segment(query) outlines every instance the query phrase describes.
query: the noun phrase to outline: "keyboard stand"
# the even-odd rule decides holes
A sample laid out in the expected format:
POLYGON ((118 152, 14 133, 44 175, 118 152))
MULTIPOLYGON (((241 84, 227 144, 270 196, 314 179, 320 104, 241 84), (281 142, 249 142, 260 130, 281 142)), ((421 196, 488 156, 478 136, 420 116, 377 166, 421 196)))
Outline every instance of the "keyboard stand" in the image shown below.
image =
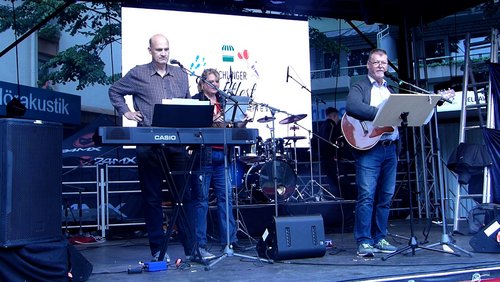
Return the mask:
POLYGON ((200 253, 193 229, 187 216, 183 202, 187 188, 190 182, 190 178, 196 157, 198 153, 198 150, 194 150, 191 156, 189 157, 184 171, 171 171, 165 151, 163 149, 165 145, 163 145, 157 149, 157 153, 160 163, 167 185, 170 189, 174 203, 173 213, 168 224, 168 226, 163 238, 158 259, 158 261, 163 261, 168 248, 168 244, 173 231, 174 226, 177 222, 180 228, 185 235, 186 244, 193 244, 191 255, 200 258, 201 262, 206 265, 208 264, 202 257, 200 253), (179 190, 177 189, 173 175, 177 175, 180 174, 184 175, 184 186, 179 190))

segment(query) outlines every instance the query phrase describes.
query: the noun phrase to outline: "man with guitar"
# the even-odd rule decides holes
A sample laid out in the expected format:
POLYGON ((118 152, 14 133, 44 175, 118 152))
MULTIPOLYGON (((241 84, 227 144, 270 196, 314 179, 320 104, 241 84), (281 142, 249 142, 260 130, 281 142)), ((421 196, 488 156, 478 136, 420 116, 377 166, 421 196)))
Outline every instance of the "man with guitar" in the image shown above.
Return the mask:
POLYGON ((397 143, 399 139, 398 129, 392 127, 384 129, 376 128, 371 125, 381 104, 387 100, 392 90, 388 87, 387 82, 384 78, 388 65, 388 59, 386 51, 381 49, 373 49, 370 53, 367 63, 368 75, 351 87, 346 101, 346 113, 349 117, 342 118, 342 129, 345 139, 357 150, 353 150, 356 167, 356 183, 358 195, 355 212, 355 220, 354 235, 358 246, 357 255, 371 257, 378 252, 391 253, 398 249, 385 240, 387 233, 388 220, 391 201, 395 190, 397 166, 397 143), (362 138, 369 141, 377 140, 371 144, 362 138))

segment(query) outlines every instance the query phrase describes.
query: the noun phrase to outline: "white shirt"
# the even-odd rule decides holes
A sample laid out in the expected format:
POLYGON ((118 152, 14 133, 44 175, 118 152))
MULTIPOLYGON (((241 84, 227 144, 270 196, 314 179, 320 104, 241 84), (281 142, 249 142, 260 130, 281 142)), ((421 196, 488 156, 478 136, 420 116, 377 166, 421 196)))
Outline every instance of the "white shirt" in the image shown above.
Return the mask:
MULTIPOLYGON (((368 76, 369 79, 372 84, 371 93, 370 105, 379 108, 380 105, 388 99, 391 93, 390 92, 387 86, 387 81, 383 80, 382 84, 380 84, 375 80, 372 77, 368 76)), ((386 134, 382 135, 380 140, 394 140, 398 139, 399 136, 397 128, 396 129, 392 134, 386 134)))

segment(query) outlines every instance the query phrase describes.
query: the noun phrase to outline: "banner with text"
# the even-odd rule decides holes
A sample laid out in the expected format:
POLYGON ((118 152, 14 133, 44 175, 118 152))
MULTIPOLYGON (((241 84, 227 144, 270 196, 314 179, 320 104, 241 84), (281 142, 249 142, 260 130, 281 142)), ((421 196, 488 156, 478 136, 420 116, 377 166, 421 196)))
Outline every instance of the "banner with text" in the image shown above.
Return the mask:
POLYGON ((5 116, 7 104, 14 98, 18 98, 21 102, 26 107, 26 111, 22 118, 58 122, 69 124, 80 124, 81 110, 81 97, 77 95, 71 95, 55 91, 21 85, 0 81, 0 116, 5 116))

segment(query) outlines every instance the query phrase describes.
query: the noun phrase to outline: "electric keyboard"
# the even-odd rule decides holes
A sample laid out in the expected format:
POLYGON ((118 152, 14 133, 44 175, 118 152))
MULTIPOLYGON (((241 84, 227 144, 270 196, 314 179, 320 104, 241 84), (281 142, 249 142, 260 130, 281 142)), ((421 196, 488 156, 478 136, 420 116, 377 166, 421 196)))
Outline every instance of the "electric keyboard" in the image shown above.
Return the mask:
POLYGON ((203 144, 211 145, 224 144, 225 140, 227 144, 234 145, 255 144, 258 134, 258 129, 240 128, 184 128, 148 127, 123 127, 110 126, 106 127, 99 127, 98 134, 99 142, 103 144, 137 145, 152 144, 169 144, 173 145, 178 144, 186 145, 203 144), (224 132, 227 137, 224 141, 224 132))

